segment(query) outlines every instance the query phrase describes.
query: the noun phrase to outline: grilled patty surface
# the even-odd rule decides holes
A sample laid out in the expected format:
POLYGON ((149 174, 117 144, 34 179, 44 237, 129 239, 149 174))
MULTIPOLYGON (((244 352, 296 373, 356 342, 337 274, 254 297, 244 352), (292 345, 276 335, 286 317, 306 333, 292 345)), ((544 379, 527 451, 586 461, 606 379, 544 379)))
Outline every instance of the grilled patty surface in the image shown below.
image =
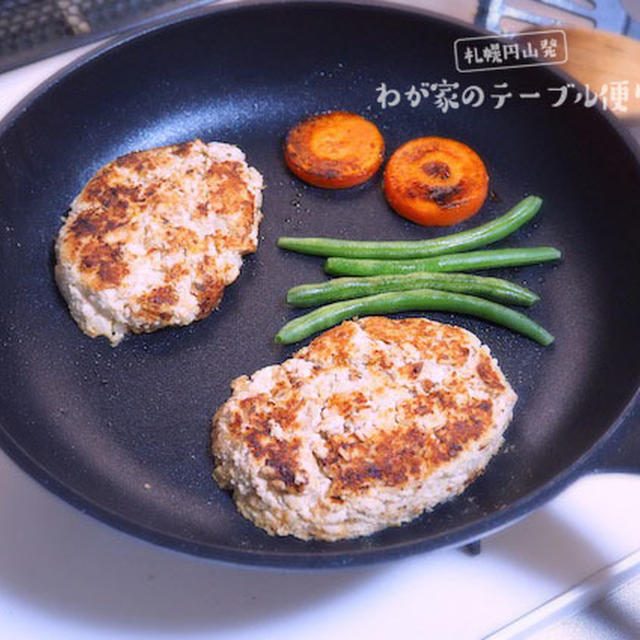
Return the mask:
POLYGON ((231 490, 240 513, 271 534, 331 540, 370 534, 385 527, 409 521, 444 500, 460 493, 484 468, 500 446, 517 397, 487 348, 468 330, 419 318, 396 320, 379 316, 346 322, 325 332, 282 364, 266 367, 232 382, 232 395, 213 418, 212 445, 215 478, 221 487, 231 490))
POLYGON ((56 280, 74 318, 82 330, 91 337, 106 336, 115 346, 128 332, 143 333, 174 325, 185 325, 209 315, 219 304, 225 287, 238 278, 243 256, 257 249, 263 181, 258 171, 246 164, 244 153, 237 147, 219 142, 205 143, 197 139, 190 142, 126 154, 98 170, 74 201, 56 240, 56 280))

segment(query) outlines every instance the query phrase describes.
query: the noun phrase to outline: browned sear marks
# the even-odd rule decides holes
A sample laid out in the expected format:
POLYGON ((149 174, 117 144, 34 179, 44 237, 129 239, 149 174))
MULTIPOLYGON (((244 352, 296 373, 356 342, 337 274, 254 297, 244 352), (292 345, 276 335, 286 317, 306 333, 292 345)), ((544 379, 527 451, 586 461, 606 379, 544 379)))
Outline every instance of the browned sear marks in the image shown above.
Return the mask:
POLYGON ((442 500, 460 492, 482 469, 499 445, 516 397, 486 350, 473 335, 463 329, 418 318, 395 320, 381 316, 346 322, 325 332, 282 364, 268 367, 233 382, 234 394, 219 410, 214 420, 212 448, 216 464, 214 474, 223 487, 233 488, 242 513, 271 532, 329 539, 358 535, 409 519, 442 500))
POLYGON ((116 345, 126 332, 145 332, 171 325, 184 325, 208 315, 219 305, 225 287, 238 277, 243 255, 256 250, 261 198, 262 177, 247 165, 242 152, 231 145, 194 140, 176 145, 128 153, 99 169, 75 199, 56 243, 56 277, 77 321, 90 336, 105 335, 116 345))

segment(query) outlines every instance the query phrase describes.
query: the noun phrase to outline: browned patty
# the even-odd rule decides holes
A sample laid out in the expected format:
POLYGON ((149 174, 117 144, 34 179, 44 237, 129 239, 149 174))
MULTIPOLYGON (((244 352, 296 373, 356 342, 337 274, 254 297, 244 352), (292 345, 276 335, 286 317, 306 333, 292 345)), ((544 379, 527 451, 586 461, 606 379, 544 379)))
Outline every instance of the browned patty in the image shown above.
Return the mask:
POLYGON ((481 472, 502 441, 502 434, 510 420, 516 396, 486 348, 467 330, 418 318, 401 320, 372 317, 345 323, 326 332, 281 365, 268 367, 233 381, 233 396, 217 411, 213 426, 214 474, 221 486, 232 489, 240 512, 273 534, 332 540, 366 534, 411 519, 461 490, 481 472))
POLYGON ((56 245, 56 279, 77 323, 89 336, 106 335, 115 345, 128 331, 146 332, 170 325, 183 325, 206 316, 218 305, 225 287, 238 277, 243 255, 256 250, 261 200, 262 178, 257 171, 246 164, 243 153, 231 144, 194 142, 130 153, 115 160, 98 171, 72 203, 70 212, 59 234, 56 245))

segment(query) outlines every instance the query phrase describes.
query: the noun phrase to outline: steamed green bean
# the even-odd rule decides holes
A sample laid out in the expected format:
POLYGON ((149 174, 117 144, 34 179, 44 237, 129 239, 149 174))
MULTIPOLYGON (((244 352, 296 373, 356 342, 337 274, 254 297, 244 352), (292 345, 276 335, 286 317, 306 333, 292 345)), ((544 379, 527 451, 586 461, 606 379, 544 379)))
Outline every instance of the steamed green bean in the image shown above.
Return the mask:
POLYGON ((325 271, 332 275, 371 276, 420 272, 452 272, 535 264, 555 260, 561 258, 561 252, 553 247, 503 249, 474 251, 466 253, 456 253, 428 258, 407 260, 388 260, 356 259, 337 257, 331 257, 326 260, 325 271))
POLYGON ((541 197, 531 195, 523 199, 505 214, 480 226, 464 231, 435 238, 416 241, 361 241, 312 237, 308 238, 280 237, 277 243, 280 248, 307 254, 322 256, 335 256, 351 258, 397 259, 422 258, 456 252, 467 251, 496 242, 511 234, 535 216, 542 205, 541 197))
POLYGON ((436 290, 426 289, 386 293, 333 303, 318 308, 285 324, 274 338, 278 342, 288 344, 297 342, 315 333, 333 326, 344 320, 358 316, 385 314, 406 311, 435 311, 456 312, 478 317, 512 329, 546 346, 552 343, 554 339, 552 335, 542 327, 521 313, 494 302, 473 296, 436 290))
POLYGON ((461 273, 437 273, 418 272, 407 274, 351 278, 337 278, 322 282, 299 285, 290 289, 287 294, 287 302, 293 306, 302 307, 314 306, 387 292, 430 288, 474 295, 505 303, 530 306, 539 300, 538 296, 528 289, 506 280, 461 273))

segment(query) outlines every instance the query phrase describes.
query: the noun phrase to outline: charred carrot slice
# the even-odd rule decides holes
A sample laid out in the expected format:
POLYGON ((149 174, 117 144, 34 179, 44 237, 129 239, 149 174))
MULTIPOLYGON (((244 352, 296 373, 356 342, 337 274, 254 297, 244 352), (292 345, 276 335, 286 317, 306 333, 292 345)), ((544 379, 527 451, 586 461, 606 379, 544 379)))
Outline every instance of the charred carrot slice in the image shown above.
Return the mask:
POLYGON ((374 175, 381 165, 384 155, 384 141, 378 129, 373 123, 358 115, 343 111, 334 111, 312 116, 302 121, 290 130, 285 141, 285 162, 292 172, 302 180, 312 185, 332 189, 347 188, 363 183, 374 175))
POLYGON ((391 207, 400 215, 424 226, 447 226, 469 218, 479 210, 487 196, 488 186, 488 175, 482 159, 468 146, 455 140, 437 137, 424 137, 411 140, 396 150, 388 161, 384 176, 384 193, 391 207))

